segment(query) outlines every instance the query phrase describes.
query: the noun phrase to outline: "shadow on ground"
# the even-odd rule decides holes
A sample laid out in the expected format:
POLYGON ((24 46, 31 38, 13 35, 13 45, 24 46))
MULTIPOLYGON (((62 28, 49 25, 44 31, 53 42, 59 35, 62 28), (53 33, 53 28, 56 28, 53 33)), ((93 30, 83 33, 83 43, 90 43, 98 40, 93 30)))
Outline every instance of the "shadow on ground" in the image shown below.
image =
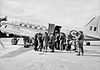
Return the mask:
POLYGON ((95 50, 91 49, 92 50, 84 50, 84 51, 86 55, 85 56, 98 57, 100 57, 100 51, 99 50, 95 50))
POLYGON ((94 50, 90 49, 92 50, 85 50, 85 53, 96 54, 100 54, 100 51, 98 50, 94 50))
POLYGON ((33 50, 33 48, 32 47, 28 48, 21 47, 17 49, 6 54, 0 57, 1 58, 8 58, 15 57, 22 54, 31 50, 33 50))
MULTIPOLYGON (((8 58, 15 57, 22 54, 27 52, 34 49, 32 48, 34 47, 27 48, 21 47, 8 53, 0 57, 1 58, 8 58)), ((84 51, 86 55, 85 56, 98 57, 100 57, 100 51, 94 50, 84 50, 84 51)), ((56 51, 53 53, 59 53, 57 54, 62 53, 76 53, 73 51, 65 51, 67 52, 63 51, 56 51)), ((21 44, 20 44, 18 45, 23 45, 21 44)), ((45 51, 44 51, 42 52, 47 52, 45 51)), ((50 52, 49 50, 48 52, 50 52)), ((41 52, 40 54, 42 54, 41 52)))
POLYGON ((100 55, 92 54, 88 54, 83 56, 95 57, 100 57, 100 55))

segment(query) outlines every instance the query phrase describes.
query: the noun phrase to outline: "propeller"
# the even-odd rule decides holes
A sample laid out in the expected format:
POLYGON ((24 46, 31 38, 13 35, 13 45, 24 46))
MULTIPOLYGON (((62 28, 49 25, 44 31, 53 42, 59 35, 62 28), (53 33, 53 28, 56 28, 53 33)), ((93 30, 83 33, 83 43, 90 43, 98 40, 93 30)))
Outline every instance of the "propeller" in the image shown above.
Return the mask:
POLYGON ((75 40, 76 38, 76 37, 80 36, 79 35, 78 31, 74 30, 72 30, 69 32, 69 36, 71 40, 75 40))

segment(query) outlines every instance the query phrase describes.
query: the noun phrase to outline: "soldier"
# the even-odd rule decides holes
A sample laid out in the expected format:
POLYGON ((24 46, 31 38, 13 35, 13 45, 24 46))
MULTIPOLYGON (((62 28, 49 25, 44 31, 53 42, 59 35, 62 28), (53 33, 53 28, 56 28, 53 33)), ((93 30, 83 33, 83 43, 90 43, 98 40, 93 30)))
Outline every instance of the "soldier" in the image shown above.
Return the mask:
POLYGON ((45 46, 43 47, 46 49, 46 53, 47 51, 49 39, 48 33, 46 32, 45 31, 44 42, 45 46))
POLYGON ((61 51, 64 50, 64 45, 63 47, 65 40, 65 38, 63 34, 61 32, 60 34, 60 49, 61 51))
POLYGON ((78 43, 79 45, 77 57, 78 55, 79 57, 81 52, 83 56, 84 55, 84 51, 83 47, 84 37, 83 31, 79 31, 78 43))
POLYGON ((43 46, 43 38, 41 33, 39 33, 38 41, 39 45, 38 43, 40 51, 41 53, 43 46))
POLYGON ((57 33, 55 42, 56 46, 55 44, 56 48, 56 49, 60 49, 60 35, 61 34, 57 33))
POLYGON ((50 35, 49 46, 52 51, 50 52, 54 52, 55 41, 55 37, 53 33, 50 35))
POLYGON ((34 50, 37 51, 38 44, 37 33, 35 36, 34 43, 34 47, 35 45, 34 50))
POLYGON ((71 46, 72 44, 69 38, 67 41, 67 49, 65 50, 70 51, 71 51, 71 46))

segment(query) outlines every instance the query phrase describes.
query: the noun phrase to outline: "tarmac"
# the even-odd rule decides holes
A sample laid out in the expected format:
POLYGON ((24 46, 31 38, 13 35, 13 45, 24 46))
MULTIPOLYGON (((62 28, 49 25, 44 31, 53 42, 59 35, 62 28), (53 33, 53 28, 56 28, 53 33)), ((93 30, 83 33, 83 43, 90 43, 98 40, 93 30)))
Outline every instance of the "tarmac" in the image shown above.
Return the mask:
POLYGON ((85 51, 84 56, 76 56, 76 54, 78 54, 73 51, 65 51, 55 50, 55 52, 53 53, 50 52, 50 48, 46 54, 45 50, 43 50, 43 52, 34 51, 33 47, 28 48, 24 48, 23 45, 22 39, 20 40, 19 41, 18 45, 11 45, 10 40, 11 42, 11 38, 3 38, 5 39, 1 39, 1 40, 3 43, 5 47, 6 48, 2 48, 0 44, 0 70, 100 70, 100 42, 91 42, 93 43, 89 46, 84 45, 84 49, 85 51))

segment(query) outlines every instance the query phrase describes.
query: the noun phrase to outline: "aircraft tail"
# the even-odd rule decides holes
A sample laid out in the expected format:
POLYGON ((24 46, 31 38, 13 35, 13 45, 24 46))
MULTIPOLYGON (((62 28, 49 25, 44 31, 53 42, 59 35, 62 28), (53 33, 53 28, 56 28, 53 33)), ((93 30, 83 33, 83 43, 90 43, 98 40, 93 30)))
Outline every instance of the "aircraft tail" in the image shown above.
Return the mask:
POLYGON ((84 31, 85 35, 91 36, 92 37, 99 38, 100 40, 100 16, 96 16, 98 17, 95 17, 91 20, 90 21, 84 28, 84 31))

